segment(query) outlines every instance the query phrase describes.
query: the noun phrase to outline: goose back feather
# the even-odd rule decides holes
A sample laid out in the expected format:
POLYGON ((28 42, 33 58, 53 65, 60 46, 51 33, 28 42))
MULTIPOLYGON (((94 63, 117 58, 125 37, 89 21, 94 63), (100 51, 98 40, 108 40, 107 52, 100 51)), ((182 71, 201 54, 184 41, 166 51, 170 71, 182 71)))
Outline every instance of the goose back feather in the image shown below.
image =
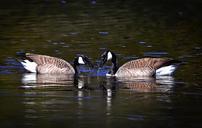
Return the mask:
POLYGON ((37 67, 36 65, 36 72, 41 74, 50 73, 50 74, 53 73, 70 74, 74 74, 75 72, 74 68, 66 61, 62 59, 58 58, 45 55, 34 54, 30 53, 26 53, 26 57, 29 61, 33 62, 32 61, 36 63, 37 67))
POLYGON ((119 68, 116 73, 115 76, 124 77, 131 77, 148 76, 154 76, 156 72, 156 70, 162 67, 169 65, 173 60, 172 60, 165 58, 140 58, 142 59, 133 60, 126 63, 119 68))

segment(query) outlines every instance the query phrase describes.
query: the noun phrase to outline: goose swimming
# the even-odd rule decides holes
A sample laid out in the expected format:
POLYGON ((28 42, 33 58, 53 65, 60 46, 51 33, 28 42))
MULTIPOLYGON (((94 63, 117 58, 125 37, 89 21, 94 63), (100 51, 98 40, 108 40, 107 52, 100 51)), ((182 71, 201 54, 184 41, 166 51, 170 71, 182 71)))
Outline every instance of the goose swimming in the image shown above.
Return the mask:
POLYGON ((127 62, 120 67, 118 69, 117 65, 116 54, 109 50, 107 51, 106 51, 101 55, 101 59, 100 66, 101 68, 107 61, 111 61, 112 63, 112 65, 110 71, 105 75, 109 76, 126 77, 135 77, 146 76, 150 76, 172 75, 173 73, 176 69, 179 64, 179 61, 167 58, 155 58, 147 57, 129 61, 130 62, 127 62))
POLYGON ((87 65, 92 67, 93 66, 89 59, 86 56, 82 55, 77 56, 74 60, 74 63, 72 67, 71 64, 64 60, 56 57, 52 57, 50 56, 37 54, 29 53, 25 53, 23 56, 23 60, 19 62, 23 65, 24 68, 30 72, 42 74, 67 74, 71 75, 78 74, 79 71, 78 68, 79 65, 83 65, 87 64, 87 65))

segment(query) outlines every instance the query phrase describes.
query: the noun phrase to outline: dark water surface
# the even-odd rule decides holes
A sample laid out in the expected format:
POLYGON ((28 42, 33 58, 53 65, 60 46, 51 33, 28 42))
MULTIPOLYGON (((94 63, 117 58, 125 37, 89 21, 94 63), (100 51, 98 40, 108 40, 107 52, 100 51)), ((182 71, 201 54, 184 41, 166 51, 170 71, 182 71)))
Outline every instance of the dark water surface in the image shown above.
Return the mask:
POLYGON ((201 0, 135 0, 131 1, 117 0, 86 0, 80 1, 66 0, 0 0, 0 94, 0 128, 27 127, 43 128, 54 127, 83 127, 87 128, 94 127, 113 127, 115 128, 124 127, 202 127, 201 118, 202 120, 202 65, 202 37, 202 4, 201 0), (51 75, 39 75, 27 73, 16 60, 16 53, 21 52, 31 52, 50 55, 62 58, 71 62, 76 54, 84 54, 90 57, 94 63, 99 62, 98 58, 105 49, 111 49, 117 54, 120 65, 130 60, 145 56, 162 57, 171 57, 179 60, 183 63, 172 77, 145 78, 143 79, 123 79, 107 78, 103 75, 109 67, 107 66, 99 70, 95 68, 91 70, 86 67, 81 67, 82 73, 76 81, 71 76, 51 75))

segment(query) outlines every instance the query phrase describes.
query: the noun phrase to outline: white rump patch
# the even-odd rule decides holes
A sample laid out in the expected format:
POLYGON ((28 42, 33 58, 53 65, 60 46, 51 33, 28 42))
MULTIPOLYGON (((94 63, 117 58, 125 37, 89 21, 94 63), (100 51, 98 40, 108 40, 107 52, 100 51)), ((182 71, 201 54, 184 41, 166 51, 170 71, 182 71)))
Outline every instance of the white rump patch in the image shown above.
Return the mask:
POLYGON ((113 53, 109 52, 107 54, 107 60, 111 60, 112 58, 112 54, 113 53))
POLYGON ((176 68, 176 66, 174 65, 170 65, 168 66, 162 67, 156 70, 156 74, 157 76, 164 75, 172 75, 176 68))
POLYGON ((85 62, 84 62, 82 57, 79 57, 78 59, 78 63, 81 64, 85 64, 85 62))
POLYGON ((32 62, 28 60, 25 60, 21 62, 21 63, 25 69, 31 72, 36 73, 36 69, 37 65, 35 62, 32 62))

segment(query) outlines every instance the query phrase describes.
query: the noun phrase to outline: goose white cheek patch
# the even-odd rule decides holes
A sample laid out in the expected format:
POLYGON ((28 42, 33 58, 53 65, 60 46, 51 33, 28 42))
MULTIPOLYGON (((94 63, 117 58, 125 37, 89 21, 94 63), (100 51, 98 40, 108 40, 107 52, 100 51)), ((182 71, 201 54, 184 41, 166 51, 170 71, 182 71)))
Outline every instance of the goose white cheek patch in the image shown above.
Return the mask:
POLYGON ((81 64, 85 64, 85 62, 84 62, 82 57, 79 57, 78 59, 78 63, 81 64))
POLYGON ((108 52, 107 56, 107 60, 111 60, 112 58, 112 53, 110 52, 108 52))

